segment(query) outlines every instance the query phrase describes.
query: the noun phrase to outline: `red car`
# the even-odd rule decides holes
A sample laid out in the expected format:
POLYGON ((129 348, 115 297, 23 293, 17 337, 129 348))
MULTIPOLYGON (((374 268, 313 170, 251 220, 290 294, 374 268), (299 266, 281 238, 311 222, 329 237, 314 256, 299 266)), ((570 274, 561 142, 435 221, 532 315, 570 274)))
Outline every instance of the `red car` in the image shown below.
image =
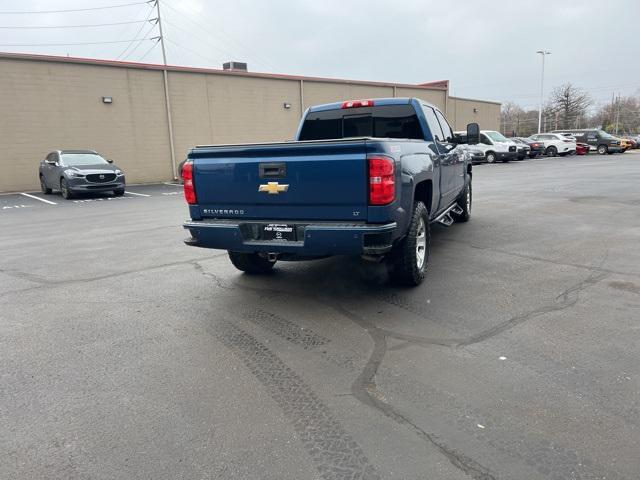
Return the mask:
POLYGON ((589 145, 587 144, 581 143, 577 143, 576 146, 576 154, 579 155, 585 155, 589 153, 589 145))

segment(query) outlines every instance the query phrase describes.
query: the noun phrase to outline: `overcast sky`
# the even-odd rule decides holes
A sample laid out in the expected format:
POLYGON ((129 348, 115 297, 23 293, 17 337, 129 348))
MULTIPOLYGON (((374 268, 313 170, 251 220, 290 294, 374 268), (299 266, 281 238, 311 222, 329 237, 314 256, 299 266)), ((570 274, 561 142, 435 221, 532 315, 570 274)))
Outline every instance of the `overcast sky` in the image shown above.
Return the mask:
MULTIPOLYGON (((623 94, 640 93, 640 0, 533 0, 441 1, 423 0, 382 1, 378 0, 160 0, 169 64, 218 67, 226 60, 246 61, 252 71, 409 83, 449 79, 453 95, 501 101, 514 101, 526 107, 537 106, 540 81, 540 48, 551 51, 546 64, 545 91, 566 81, 586 89, 597 103, 610 101, 613 92, 623 94)), ((124 7, 76 12, 10 15, 5 12, 80 9, 136 3, 141 0, 0 0, 0 50, 152 62, 161 63, 160 47, 151 40, 129 43, 124 40, 158 36, 157 28, 147 22, 86 28, 13 29, 4 27, 29 26, 66 26, 140 21, 157 16, 149 4, 137 4, 124 7), (93 45, 49 45, 56 43, 112 42, 120 43, 93 45), (24 43, 30 46, 5 46, 24 43)))

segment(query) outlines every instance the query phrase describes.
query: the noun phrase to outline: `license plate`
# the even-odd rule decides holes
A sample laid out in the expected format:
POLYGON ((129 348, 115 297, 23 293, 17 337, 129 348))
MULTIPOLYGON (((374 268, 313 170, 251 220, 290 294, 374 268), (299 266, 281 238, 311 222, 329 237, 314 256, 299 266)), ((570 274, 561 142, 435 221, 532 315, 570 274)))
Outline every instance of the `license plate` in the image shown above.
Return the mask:
POLYGON ((266 240, 289 241, 296 241, 296 231, 294 225, 280 224, 266 224, 263 228, 263 239, 266 240))

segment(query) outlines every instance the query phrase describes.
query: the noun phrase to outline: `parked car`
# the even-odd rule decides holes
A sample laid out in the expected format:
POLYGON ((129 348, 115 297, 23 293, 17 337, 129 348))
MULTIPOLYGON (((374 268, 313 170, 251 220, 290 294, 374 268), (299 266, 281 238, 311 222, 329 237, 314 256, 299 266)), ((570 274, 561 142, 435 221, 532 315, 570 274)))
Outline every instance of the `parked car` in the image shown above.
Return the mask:
POLYGON ((576 146, 576 154, 579 155, 587 155, 589 152, 590 148, 588 144, 581 143, 577 143, 576 146))
MULTIPOLYGON (((474 146, 474 150, 480 150, 484 153, 486 163, 493 163, 497 161, 508 162, 517 159, 517 146, 515 142, 505 137, 500 133, 495 131, 482 130, 480 136, 480 143, 474 146)), ((455 132, 456 135, 464 135, 465 132, 455 132)))
POLYGON ((622 149, 622 152, 631 149, 633 144, 632 143, 629 139, 621 137, 618 137, 619 142, 620 140, 620 145, 622 149))
MULTIPOLYGON (((339 255, 357 255, 373 261, 386 263, 390 277, 399 283, 417 285, 423 280, 429 262, 430 244, 430 224, 437 222, 447 225, 470 220, 472 198, 472 168, 467 144, 453 132, 443 113, 437 107, 415 98, 385 98, 340 102, 307 108, 294 142, 235 145, 200 146, 191 150, 183 168, 184 190, 191 218, 184 226, 190 233, 186 245, 227 250, 232 264, 241 271, 258 274, 270 272, 277 260, 292 260, 339 255)), ((479 140, 479 126, 475 123, 467 125, 466 142, 475 143, 479 140)))
MULTIPOLYGON (((473 164, 485 163, 486 159, 485 154, 482 148, 477 145, 469 145, 468 150, 471 156, 471 160, 473 164)), ((469 143, 466 136, 466 132, 454 132, 457 138, 459 143, 469 143)))
POLYGON ((575 138, 577 142, 589 144, 591 150, 595 150, 600 154, 610 153, 609 154, 622 152, 622 148, 618 139, 600 129, 575 129, 571 130, 554 130, 554 133, 568 133, 575 138))
POLYGON ((471 155, 471 159, 472 163, 477 164, 486 162, 486 157, 484 151, 481 149, 476 148, 476 145, 472 145, 474 146, 469 146, 469 152, 471 155))
POLYGON ((636 139, 632 138, 628 138, 632 145, 631 144, 631 149, 635 149, 639 148, 638 140, 637 142, 636 139))
POLYGON ((545 155, 550 156, 554 156, 558 155, 563 156, 570 154, 575 153, 576 149, 576 141, 566 137, 558 133, 545 133, 541 134, 536 134, 531 136, 530 139, 543 142, 545 155))
POLYGON ((122 196, 125 192, 125 173, 110 160, 91 150, 58 150, 49 153, 45 159, 40 162, 39 171, 39 178, 42 192, 49 195, 54 190, 60 190, 63 197, 69 199, 80 193, 113 191, 115 195, 122 196))
POLYGON ((516 143, 517 149, 517 159, 522 160, 530 156, 531 148, 527 142, 516 137, 512 137, 509 139, 516 143))
POLYGON ((523 141, 530 147, 529 157, 534 158, 540 155, 544 155, 544 145, 541 141, 536 141, 528 137, 514 137, 514 141, 516 139, 523 141))

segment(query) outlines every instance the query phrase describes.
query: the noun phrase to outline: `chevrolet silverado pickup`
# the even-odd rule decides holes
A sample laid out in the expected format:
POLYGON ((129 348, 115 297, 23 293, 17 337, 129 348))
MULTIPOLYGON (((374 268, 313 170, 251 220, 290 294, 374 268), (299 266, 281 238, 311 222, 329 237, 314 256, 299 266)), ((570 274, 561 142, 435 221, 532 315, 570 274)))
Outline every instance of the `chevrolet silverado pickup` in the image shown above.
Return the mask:
POLYGON ((185 244, 192 246, 227 250, 232 264, 243 272, 256 274, 270 272, 277 260, 298 260, 340 255, 358 255, 370 261, 385 261, 392 279, 402 284, 417 285, 424 279, 430 252, 430 225, 436 221, 448 225, 469 220, 472 200, 472 163, 467 145, 479 142, 479 126, 474 123, 468 125, 466 135, 455 135, 442 112, 434 106, 416 98, 383 98, 348 101, 311 107, 304 114, 294 142, 199 146, 191 150, 183 167, 184 191, 191 219, 183 225, 191 233, 185 244))

